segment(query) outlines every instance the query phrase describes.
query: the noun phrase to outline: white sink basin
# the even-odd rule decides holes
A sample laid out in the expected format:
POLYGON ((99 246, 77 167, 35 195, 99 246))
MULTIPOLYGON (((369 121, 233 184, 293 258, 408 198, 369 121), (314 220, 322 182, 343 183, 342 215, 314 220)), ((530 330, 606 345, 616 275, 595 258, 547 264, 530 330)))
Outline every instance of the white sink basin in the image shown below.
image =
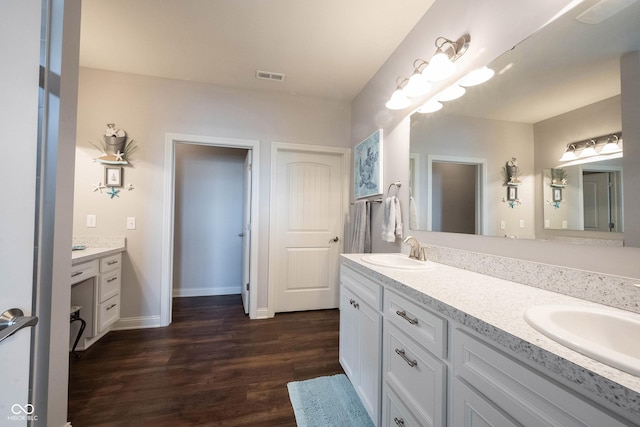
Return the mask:
POLYGON ((417 270, 422 270, 434 268, 435 264, 429 261, 421 261, 410 258, 406 255, 395 253, 380 253, 376 254, 371 254, 363 255, 361 259, 365 262, 374 265, 390 268, 417 270))
POLYGON ((610 366, 617 368, 633 375, 640 376, 640 314, 625 312, 620 310, 550 305, 532 307, 527 310, 524 317, 531 326, 548 337, 576 351, 610 366))

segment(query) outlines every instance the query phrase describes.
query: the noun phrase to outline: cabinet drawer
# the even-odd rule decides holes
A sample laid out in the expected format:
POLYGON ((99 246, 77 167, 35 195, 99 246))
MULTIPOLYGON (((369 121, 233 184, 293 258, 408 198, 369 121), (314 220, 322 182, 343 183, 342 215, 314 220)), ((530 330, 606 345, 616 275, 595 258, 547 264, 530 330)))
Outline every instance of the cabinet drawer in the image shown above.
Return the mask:
POLYGON ((109 272, 101 274, 100 278, 99 287, 99 302, 103 302, 112 297, 120 293, 120 277, 121 273, 119 269, 115 271, 109 272))
POLYGON ((391 322, 385 320, 384 347, 383 365, 385 382, 398 396, 407 408, 413 413, 420 425, 439 426, 446 426, 445 410, 446 404, 446 365, 402 332, 391 322))
POLYGON ((98 305, 98 333, 103 332, 107 328, 118 320, 120 315, 120 301, 119 294, 113 297, 98 305))
POLYGON ((121 253, 120 253, 106 257, 100 259, 100 272, 102 273, 116 269, 121 266, 121 253))
POLYGON ((340 284, 347 287, 359 297, 361 301, 366 303, 378 311, 382 311, 382 287, 381 285, 351 269, 342 265, 341 267, 340 280, 340 284))
MULTIPOLYGON (((507 412, 513 418, 524 425, 549 426, 604 426, 611 427, 624 425, 605 412, 600 410, 587 400, 547 379, 532 369, 459 329, 453 331, 453 346, 455 373, 456 377, 460 377, 485 396, 489 396, 493 403, 507 412)), ((454 413, 459 411, 454 408, 454 413)))
POLYGON ((393 391, 387 386, 385 386, 383 401, 383 426, 396 427, 422 427, 426 425, 418 422, 408 409, 403 405, 401 401, 393 391))
POLYGON ((471 389, 460 378, 456 378, 453 385, 454 391, 454 400, 453 425, 461 427, 516 427, 521 425, 513 420, 483 397, 471 389))
POLYGON ((447 357, 447 346, 446 342, 447 332, 447 321, 430 313, 424 308, 391 291, 385 292, 385 304, 384 315, 386 319, 413 338, 421 345, 438 357, 443 359, 447 357))
POLYGON ((71 285, 81 282, 88 278, 96 276, 98 273, 98 259, 73 266, 72 265, 71 276, 71 285))

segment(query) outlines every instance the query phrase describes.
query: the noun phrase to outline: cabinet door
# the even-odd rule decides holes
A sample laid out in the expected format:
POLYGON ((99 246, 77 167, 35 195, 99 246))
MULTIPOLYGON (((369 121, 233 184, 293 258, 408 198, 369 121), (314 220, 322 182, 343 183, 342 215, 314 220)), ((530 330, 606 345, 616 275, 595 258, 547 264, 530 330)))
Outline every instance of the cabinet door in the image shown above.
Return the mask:
POLYGON ((359 316, 360 330, 359 336, 360 358, 360 381, 357 388, 362 401, 370 416, 377 426, 380 412, 381 388, 381 336, 382 314, 365 303, 360 303, 357 308, 359 316))
POLYGON ((462 427, 495 427, 520 426, 520 424, 512 420, 474 391, 457 377, 454 382, 453 422, 453 426, 462 427))
POLYGON ((359 316, 358 312, 353 305, 356 297, 345 286, 341 286, 340 291, 340 330, 339 357, 340 363, 350 380, 354 386, 359 383, 360 379, 359 352, 359 316))

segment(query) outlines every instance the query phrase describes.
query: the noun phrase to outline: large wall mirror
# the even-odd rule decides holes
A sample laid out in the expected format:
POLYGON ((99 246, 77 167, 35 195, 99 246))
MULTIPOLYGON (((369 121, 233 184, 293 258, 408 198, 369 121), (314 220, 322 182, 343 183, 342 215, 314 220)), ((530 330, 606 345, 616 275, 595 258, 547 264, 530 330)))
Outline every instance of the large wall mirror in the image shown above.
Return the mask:
MULTIPOLYGON (((621 158, 578 165, 563 164, 559 159, 570 144, 614 134, 622 140, 620 59, 625 53, 640 49, 640 2, 633 3, 620 12, 597 23, 580 22, 593 20, 594 15, 584 14, 596 1, 586 1, 488 64, 496 73, 493 79, 481 85, 469 88, 462 98, 445 103, 442 110, 429 114, 414 113, 411 117, 410 178, 412 229, 435 231, 434 216, 455 218, 463 212, 477 222, 479 216, 484 226, 458 232, 519 238, 562 238, 564 232, 573 238, 585 237, 622 243, 624 227, 623 200, 636 190, 623 188, 621 158), (486 183, 481 191, 483 199, 476 210, 460 203, 435 206, 440 201, 427 191, 441 180, 428 166, 430 157, 483 159, 486 169, 486 183), (505 165, 514 159, 521 173, 516 192, 505 182, 505 165), (551 186, 551 172, 561 168, 566 175, 564 185, 551 186), (598 185, 606 185, 606 192, 596 193, 598 185)), ((477 180, 460 178, 442 191, 478 195, 477 180)))

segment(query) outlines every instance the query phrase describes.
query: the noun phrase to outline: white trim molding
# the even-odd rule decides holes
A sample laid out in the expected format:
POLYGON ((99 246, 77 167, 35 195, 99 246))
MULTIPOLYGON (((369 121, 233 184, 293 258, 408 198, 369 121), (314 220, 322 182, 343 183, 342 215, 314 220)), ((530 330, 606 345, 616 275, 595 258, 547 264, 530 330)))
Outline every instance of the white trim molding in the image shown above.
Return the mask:
POLYGON ((256 140, 250 140, 183 134, 166 133, 165 138, 165 156, 163 204, 162 267, 160 301, 160 326, 167 326, 171 323, 173 287, 173 260, 175 186, 175 152, 176 144, 181 143, 220 147, 247 149, 253 152, 252 160, 251 230, 250 277, 252 282, 249 293, 249 315, 251 319, 257 318, 258 276, 258 254, 259 218, 258 214, 260 141, 256 140))

